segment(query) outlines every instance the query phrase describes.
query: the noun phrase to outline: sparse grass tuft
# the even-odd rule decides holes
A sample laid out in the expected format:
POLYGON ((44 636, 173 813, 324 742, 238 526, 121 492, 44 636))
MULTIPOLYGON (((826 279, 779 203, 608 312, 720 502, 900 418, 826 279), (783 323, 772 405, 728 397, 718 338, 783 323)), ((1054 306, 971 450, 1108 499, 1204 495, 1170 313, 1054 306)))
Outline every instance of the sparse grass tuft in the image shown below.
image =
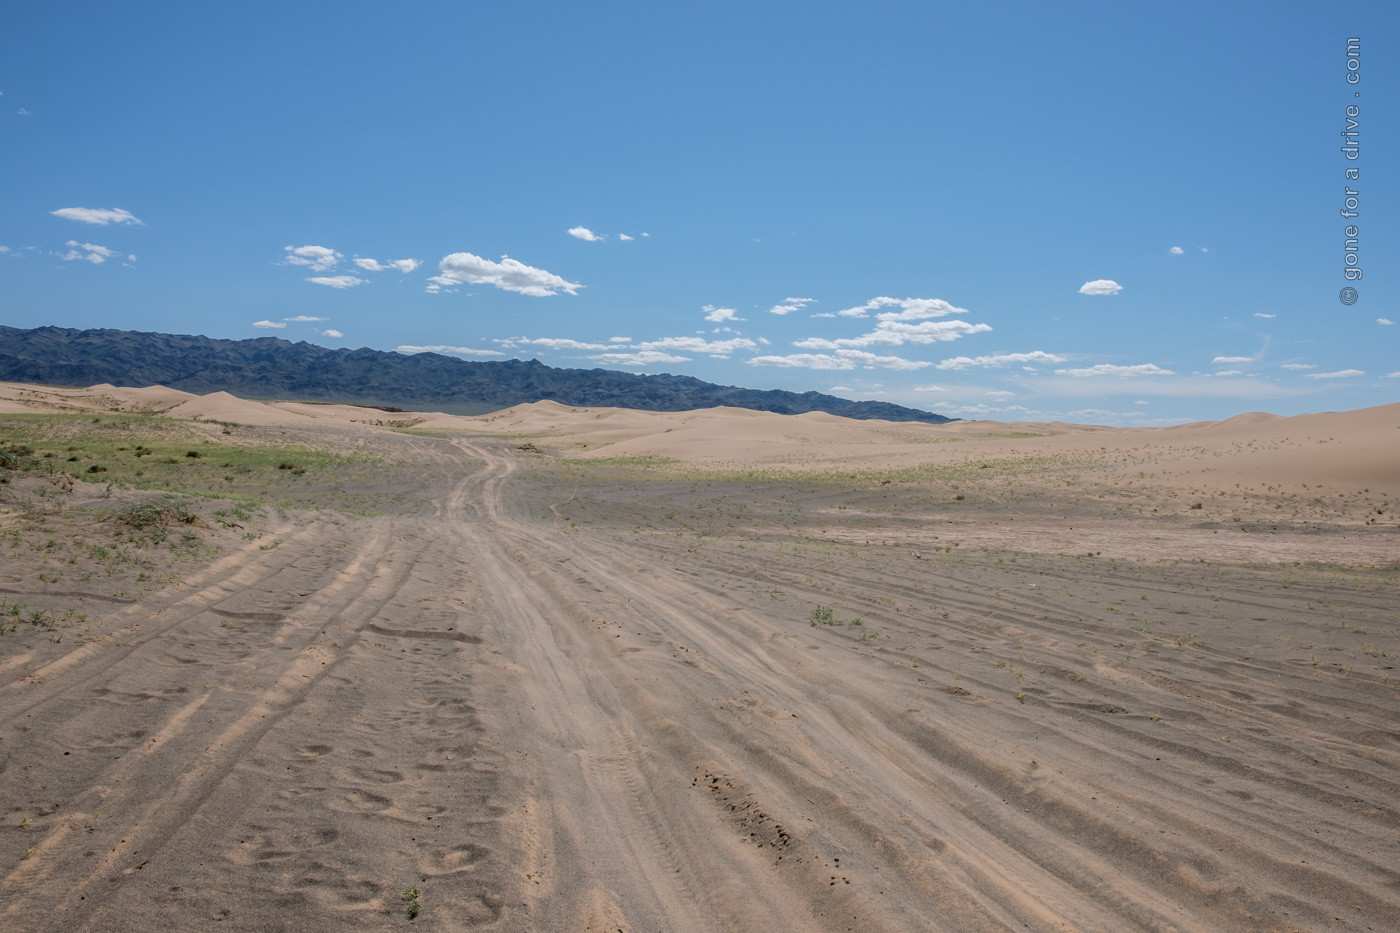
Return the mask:
POLYGON ((406 911, 408 919, 414 920, 421 910, 421 888, 417 885, 412 885, 401 892, 400 896, 406 903, 406 911))
POLYGON ((116 489, 159 490, 203 497, 300 506, 362 508, 379 494, 364 491, 366 483, 382 487, 384 461, 376 455, 348 454, 278 441, 268 443, 255 432, 219 435, 219 441, 204 438, 201 428, 184 421, 137 414, 93 418, 63 414, 6 414, 0 449, 0 482, 8 482, 20 471, 42 471, 71 484, 78 476, 91 481, 97 476, 116 489), (308 488, 297 479, 309 474, 337 477, 337 489, 308 488))

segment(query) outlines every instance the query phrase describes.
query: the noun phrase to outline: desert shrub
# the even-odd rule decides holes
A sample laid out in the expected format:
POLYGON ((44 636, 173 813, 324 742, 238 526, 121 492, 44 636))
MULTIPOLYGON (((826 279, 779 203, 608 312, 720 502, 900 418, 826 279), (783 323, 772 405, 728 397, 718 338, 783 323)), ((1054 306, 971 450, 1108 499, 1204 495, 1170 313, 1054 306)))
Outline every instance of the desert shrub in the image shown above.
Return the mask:
POLYGON ((141 529, 157 526, 165 526, 177 524, 193 525, 198 523, 198 517, 187 510, 180 503, 166 502, 139 503, 126 506, 114 515, 113 519, 116 523, 141 529))
POLYGON ((40 471, 48 473, 53 473, 53 466, 47 459, 36 456, 34 450, 27 445, 21 444, 12 444, 0 448, 0 469, 19 472, 28 471, 40 471))

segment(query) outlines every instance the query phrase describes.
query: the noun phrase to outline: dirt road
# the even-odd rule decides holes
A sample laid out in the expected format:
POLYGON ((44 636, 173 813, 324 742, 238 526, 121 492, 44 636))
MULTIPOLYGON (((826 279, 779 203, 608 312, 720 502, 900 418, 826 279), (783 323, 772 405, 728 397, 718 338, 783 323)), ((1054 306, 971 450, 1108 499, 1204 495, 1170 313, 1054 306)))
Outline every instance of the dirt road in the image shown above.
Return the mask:
POLYGON ((727 930, 1386 930, 1400 928, 1399 692, 1388 674, 1397 646, 1393 570, 1126 560, 904 543, 905 525, 876 516, 834 537, 829 518, 783 503, 772 490, 577 481, 504 442, 420 439, 409 443, 429 494, 389 516, 291 516, 162 591, 134 602, 86 601, 94 625, 82 644, 21 630, 0 639, 0 774, 6 813, 0 927, 18 930, 270 929, 727 930))

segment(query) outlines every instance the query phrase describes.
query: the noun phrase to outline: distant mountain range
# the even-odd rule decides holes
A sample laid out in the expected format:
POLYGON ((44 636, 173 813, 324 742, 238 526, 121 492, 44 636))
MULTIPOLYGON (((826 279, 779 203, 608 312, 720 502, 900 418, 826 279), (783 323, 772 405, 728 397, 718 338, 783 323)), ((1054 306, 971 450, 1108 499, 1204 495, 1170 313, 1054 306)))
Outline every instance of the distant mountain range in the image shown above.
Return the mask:
POLYGON ((162 385, 198 394, 223 391, 250 399, 296 399, 476 415, 520 404, 548 400, 579 407, 618 407, 656 411, 679 411, 725 406, 787 414, 819 411, 850 418, 946 423, 954 418, 879 401, 853 401, 815 392, 798 393, 714 385, 691 377, 666 374, 642 375, 599 369, 562 369, 531 361, 472 362, 432 353, 405 354, 367 349, 332 349, 270 337, 236 340, 103 329, 82 330, 48 327, 25 330, 0 325, 0 381, 83 387, 103 383, 134 387, 162 385))

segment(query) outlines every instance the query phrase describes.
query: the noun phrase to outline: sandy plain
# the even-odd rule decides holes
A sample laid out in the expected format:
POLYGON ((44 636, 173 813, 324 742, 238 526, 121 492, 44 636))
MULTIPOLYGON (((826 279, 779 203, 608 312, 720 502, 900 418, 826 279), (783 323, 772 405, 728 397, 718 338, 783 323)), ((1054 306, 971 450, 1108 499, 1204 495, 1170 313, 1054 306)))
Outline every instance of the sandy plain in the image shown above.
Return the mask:
POLYGON ((1400 405, 1284 419, 1262 414, 1161 430, 983 422, 928 426, 719 410, 665 414, 535 404, 476 418, 190 395, 166 389, 64 388, 0 385, 0 538, 0 925, 5 930, 1045 930, 1400 930, 1400 524, 1400 405))

